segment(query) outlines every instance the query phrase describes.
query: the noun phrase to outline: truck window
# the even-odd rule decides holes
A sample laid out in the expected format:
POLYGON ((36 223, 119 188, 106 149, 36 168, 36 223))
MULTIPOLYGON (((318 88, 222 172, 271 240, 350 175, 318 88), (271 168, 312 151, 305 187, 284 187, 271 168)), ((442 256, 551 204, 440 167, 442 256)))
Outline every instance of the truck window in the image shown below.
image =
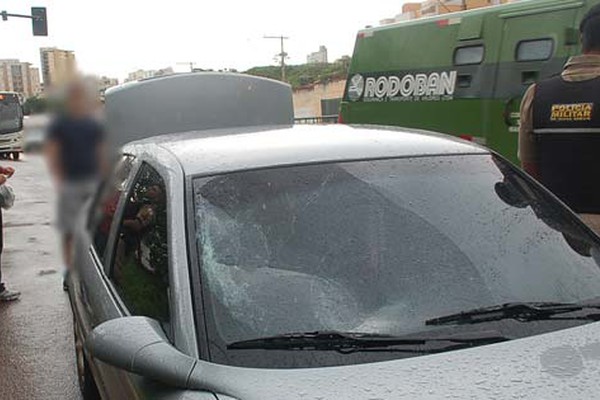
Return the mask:
POLYGON ((460 66, 461 65, 472 65, 479 64, 483 61, 484 57, 484 45, 476 45, 474 46, 469 46, 457 48, 454 53, 454 65, 460 66))
POLYGON ((519 42, 516 49, 516 61, 539 61, 548 60, 552 55, 554 47, 554 40, 549 38, 544 39, 526 40, 519 42))

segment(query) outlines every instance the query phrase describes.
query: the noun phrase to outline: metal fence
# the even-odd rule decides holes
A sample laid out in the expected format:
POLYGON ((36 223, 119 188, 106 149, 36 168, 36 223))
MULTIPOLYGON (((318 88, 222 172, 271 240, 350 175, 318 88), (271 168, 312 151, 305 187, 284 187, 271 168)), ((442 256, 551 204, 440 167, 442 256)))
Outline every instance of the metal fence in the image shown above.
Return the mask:
POLYGON ((294 120, 295 124, 309 125, 318 124, 334 124, 338 123, 338 115, 328 115, 330 116, 315 117, 295 118, 294 120))

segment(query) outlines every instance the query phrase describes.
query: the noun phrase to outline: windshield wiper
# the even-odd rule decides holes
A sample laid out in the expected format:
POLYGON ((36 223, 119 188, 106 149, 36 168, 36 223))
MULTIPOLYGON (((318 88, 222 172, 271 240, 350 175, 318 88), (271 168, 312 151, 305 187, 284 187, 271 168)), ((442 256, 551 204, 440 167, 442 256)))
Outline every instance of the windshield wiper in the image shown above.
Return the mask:
POLYGON ((556 315, 580 311, 586 309, 600 309, 600 304, 566 303, 538 302, 522 302, 518 303, 510 303, 494 306, 475 309, 430 319, 425 322, 426 325, 467 324, 472 324, 509 319, 513 319, 522 322, 541 320, 600 320, 600 314, 589 314, 584 316, 562 317, 556 317, 556 315))
POLYGON ((397 337, 393 336, 350 332, 328 331, 316 331, 318 332, 292 333, 235 342, 228 345, 226 349, 235 350, 262 349, 267 350, 302 350, 335 351, 342 353, 350 353, 358 351, 387 351, 417 353, 433 353, 502 342, 511 339, 497 335, 476 335, 468 337, 427 338, 417 337, 397 337), (432 348, 422 347, 432 343, 447 344, 446 346, 432 348))

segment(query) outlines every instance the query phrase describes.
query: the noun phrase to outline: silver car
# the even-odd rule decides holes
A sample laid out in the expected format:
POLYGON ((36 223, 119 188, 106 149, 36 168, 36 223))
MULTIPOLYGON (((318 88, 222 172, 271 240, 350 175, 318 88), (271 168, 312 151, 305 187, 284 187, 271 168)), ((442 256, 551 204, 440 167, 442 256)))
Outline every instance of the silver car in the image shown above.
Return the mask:
POLYGON ((76 239, 76 269, 71 277, 69 291, 75 317, 75 332, 82 388, 87 398, 122 399, 316 400, 479 399, 597 399, 600 392, 600 286, 600 240, 551 193, 502 158, 480 147, 443 136, 419 132, 347 126, 252 126, 178 133, 134 142, 124 147, 118 164, 82 217, 76 239))

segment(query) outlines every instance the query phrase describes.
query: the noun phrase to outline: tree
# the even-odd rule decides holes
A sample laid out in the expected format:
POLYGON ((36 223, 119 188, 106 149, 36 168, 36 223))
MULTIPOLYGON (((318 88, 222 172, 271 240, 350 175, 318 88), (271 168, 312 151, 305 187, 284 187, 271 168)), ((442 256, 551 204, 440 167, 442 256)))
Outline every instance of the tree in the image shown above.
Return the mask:
MULTIPOLYGON (((315 64, 291 65, 286 67, 286 71, 288 83, 295 89, 305 85, 321 82, 329 82, 336 79, 346 79, 350 62, 350 57, 346 56, 333 63, 315 64)), ((261 67, 255 67, 245 72, 247 74, 279 80, 281 76, 281 71, 279 66, 265 66, 261 67)))
POLYGON ((47 99, 35 96, 27 99, 23 106, 24 114, 29 115, 43 113, 49 111, 49 103, 47 99))

